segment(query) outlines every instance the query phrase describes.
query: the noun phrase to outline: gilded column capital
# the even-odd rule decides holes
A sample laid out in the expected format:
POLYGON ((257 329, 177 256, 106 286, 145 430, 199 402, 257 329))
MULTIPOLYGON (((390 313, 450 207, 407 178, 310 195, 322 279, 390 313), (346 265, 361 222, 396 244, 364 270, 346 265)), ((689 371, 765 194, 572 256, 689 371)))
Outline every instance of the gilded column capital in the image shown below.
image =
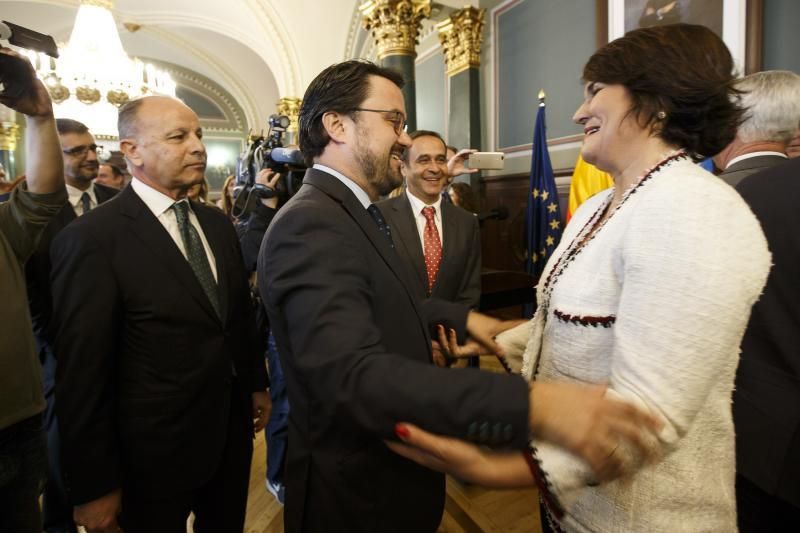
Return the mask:
POLYGON ((437 28, 444 53, 448 76, 453 76, 469 68, 478 68, 480 64, 480 51, 483 37, 482 33, 484 24, 485 9, 479 9, 469 6, 453 13, 448 19, 437 24, 437 28))
POLYGON ((293 97, 283 97, 278 101, 277 108, 277 114, 287 116, 290 120, 290 124, 287 131, 294 133, 298 131, 298 121, 299 113, 302 102, 301 98, 293 97))
POLYGON ((382 60, 389 55, 407 55, 416 58, 416 46, 419 34, 421 21, 430 16, 431 8, 431 0, 369 0, 360 5, 359 9, 363 16, 362 22, 366 30, 371 32, 378 48, 378 59, 382 60))
POLYGON ((0 122, 0 150, 9 151, 13 151, 16 149, 17 141, 19 137, 19 126, 15 123, 2 121, 4 122, 0 122))

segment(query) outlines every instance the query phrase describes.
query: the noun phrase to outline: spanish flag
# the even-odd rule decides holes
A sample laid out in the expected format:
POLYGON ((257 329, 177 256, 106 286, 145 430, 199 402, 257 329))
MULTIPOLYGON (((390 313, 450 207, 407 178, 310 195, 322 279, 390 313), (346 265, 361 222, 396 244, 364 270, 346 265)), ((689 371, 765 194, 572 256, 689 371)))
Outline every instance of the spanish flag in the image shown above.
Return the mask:
POLYGON ((567 222, 580 205, 589 198, 599 192, 613 186, 613 180, 609 174, 600 170, 583 160, 581 155, 579 155, 571 181, 567 217, 567 222))

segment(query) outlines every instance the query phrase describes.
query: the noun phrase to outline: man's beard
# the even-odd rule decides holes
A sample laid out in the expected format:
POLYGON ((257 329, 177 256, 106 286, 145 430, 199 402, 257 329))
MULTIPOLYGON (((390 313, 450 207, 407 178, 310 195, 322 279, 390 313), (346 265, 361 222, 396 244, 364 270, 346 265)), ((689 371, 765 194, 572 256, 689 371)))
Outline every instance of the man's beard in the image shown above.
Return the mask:
POLYGON ((368 183, 373 186, 380 196, 385 196, 398 187, 403 183, 403 179, 399 166, 395 170, 392 165, 392 153, 397 150, 393 147, 386 153, 382 155, 371 153, 367 147, 367 139, 366 132, 359 130, 359 144, 355 152, 355 156, 368 183))

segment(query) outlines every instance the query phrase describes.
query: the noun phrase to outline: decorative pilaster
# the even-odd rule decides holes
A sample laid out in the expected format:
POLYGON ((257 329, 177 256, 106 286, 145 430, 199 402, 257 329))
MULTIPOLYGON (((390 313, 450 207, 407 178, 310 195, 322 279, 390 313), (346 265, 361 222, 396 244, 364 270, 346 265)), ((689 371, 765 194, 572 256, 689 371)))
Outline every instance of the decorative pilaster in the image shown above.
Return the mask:
POLYGON ((363 24, 366 30, 371 32, 378 50, 378 58, 384 67, 393 68, 402 74, 405 80, 405 84, 402 90, 406 107, 408 131, 416 130, 415 67, 416 47, 422 20, 430 16, 431 8, 431 0, 369 0, 360 5, 359 9, 363 16, 363 24))
POLYGON ((287 129, 285 143, 286 145, 291 144, 296 144, 297 140, 298 122, 299 112, 302 102, 301 98, 293 97, 282 97, 277 104, 277 114, 287 116, 290 120, 290 124, 287 129))
POLYGON ((453 76, 470 68, 480 68, 480 53, 483 36, 485 9, 479 9, 472 7, 466 7, 453 13, 449 19, 437 24, 437 28, 444 53, 448 76, 453 76))
MULTIPOLYGON (((485 10, 468 6, 451 14, 448 20, 442 21, 437 27, 444 54, 449 80, 449 107, 448 142, 458 148, 472 148, 481 149, 481 135, 479 79, 480 51, 482 42, 485 10)), ((478 174, 470 174, 472 187, 478 187, 478 174)))
POLYGON ((0 162, 5 170, 6 180, 11 181, 15 178, 15 151, 17 147, 17 142, 19 138, 19 126, 13 122, 2 120, 0 123, 0 162))

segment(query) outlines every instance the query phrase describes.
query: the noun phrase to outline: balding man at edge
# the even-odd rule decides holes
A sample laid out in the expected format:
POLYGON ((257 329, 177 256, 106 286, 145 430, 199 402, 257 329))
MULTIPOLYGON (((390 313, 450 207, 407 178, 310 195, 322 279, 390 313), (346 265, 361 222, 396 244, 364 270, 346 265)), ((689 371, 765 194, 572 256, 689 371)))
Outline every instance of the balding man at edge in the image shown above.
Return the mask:
POLYGON ((246 276, 234 228, 222 212, 185 199, 189 188, 203 180, 207 157, 196 113, 174 98, 151 96, 126 103, 119 112, 120 147, 134 178, 131 185, 114 198, 75 221, 59 234, 52 246, 54 316, 58 361, 56 387, 65 485, 75 506, 74 519, 89 530, 106 531, 120 526, 127 532, 184 532, 188 515, 195 513, 195 532, 241 531, 244 523, 253 432, 262 429, 270 410, 261 336, 256 329, 246 276), (76 289, 91 286, 92 292, 76 289))

